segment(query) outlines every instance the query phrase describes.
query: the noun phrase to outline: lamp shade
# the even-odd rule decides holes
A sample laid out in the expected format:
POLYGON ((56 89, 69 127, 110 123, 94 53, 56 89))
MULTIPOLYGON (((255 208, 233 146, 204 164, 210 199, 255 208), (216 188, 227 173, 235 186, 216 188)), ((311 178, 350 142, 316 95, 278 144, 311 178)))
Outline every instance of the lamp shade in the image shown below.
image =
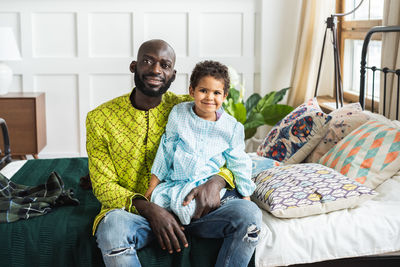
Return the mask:
POLYGON ((11 27, 0 27, 0 61, 18 60, 22 59, 21 58, 15 38, 12 30, 11 27))

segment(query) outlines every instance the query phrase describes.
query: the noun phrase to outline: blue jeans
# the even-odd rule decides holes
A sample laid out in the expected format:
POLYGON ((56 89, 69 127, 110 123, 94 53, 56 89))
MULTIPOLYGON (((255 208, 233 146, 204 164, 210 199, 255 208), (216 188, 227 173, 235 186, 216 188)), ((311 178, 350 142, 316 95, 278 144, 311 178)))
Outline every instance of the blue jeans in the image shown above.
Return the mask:
MULTIPOLYGON (((206 238, 224 238, 224 240, 217 259, 216 266, 247 266, 251 258, 257 244, 261 225, 261 212, 255 203, 241 199, 233 199, 231 198, 216 210, 195 221, 185 227, 185 232, 195 236, 206 238)), ((142 216, 130 213, 122 209, 116 209, 107 213, 105 217, 98 226, 96 233, 97 243, 102 252, 104 263, 108 266, 141 266, 136 251, 143 248, 156 238, 155 237, 147 220, 142 216)))

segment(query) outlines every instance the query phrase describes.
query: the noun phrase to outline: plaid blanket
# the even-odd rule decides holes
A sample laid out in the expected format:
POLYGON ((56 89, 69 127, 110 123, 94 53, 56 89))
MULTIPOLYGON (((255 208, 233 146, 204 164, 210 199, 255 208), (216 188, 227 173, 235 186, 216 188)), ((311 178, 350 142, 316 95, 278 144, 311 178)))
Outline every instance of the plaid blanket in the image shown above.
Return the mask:
POLYGON ((79 201, 73 197, 73 190, 64 190, 64 184, 61 178, 56 172, 52 172, 45 184, 34 186, 30 186, 15 184, 0 173, 0 223, 7 222, 13 222, 22 219, 27 219, 48 213, 55 207, 65 205, 78 205, 79 201))

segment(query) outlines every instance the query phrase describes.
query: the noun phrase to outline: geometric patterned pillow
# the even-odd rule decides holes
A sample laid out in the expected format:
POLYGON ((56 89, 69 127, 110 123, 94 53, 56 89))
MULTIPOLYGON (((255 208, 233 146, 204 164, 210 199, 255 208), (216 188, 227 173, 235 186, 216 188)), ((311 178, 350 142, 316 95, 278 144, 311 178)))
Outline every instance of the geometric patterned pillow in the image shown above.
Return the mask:
POLYGON ((305 162, 311 163, 311 162, 315 163, 327 152, 341 140, 351 132, 358 127, 365 123, 370 117, 365 113, 363 111, 359 103, 350 103, 352 104, 347 104, 340 108, 333 111, 329 114, 332 118, 329 124, 329 128, 325 136, 321 140, 311 153, 305 160, 305 162))
POLYGON ((319 163, 334 169, 347 176, 361 183, 370 188, 374 189, 383 182, 400 170, 400 129, 385 122, 370 120, 357 128, 343 139, 323 156, 318 162, 319 163))
POLYGON ((252 196, 252 200, 257 203, 260 207, 268 211, 276 217, 287 218, 293 218, 325 213, 336 210, 355 207, 361 203, 374 197, 378 194, 369 188, 339 173, 332 169, 322 165, 314 163, 306 163, 302 164, 283 165, 271 168, 261 173, 253 180, 256 185, 256 189, 252 196))
POLYGON ((257 150, 258 155, 289 164, 302 162, 311 152, 325 134, 328 129, 328 123, 331 118, 330 116, 322 112, 315 98, 306 102, 295 109, 273 127, 264 140, 260 145, 257 150))

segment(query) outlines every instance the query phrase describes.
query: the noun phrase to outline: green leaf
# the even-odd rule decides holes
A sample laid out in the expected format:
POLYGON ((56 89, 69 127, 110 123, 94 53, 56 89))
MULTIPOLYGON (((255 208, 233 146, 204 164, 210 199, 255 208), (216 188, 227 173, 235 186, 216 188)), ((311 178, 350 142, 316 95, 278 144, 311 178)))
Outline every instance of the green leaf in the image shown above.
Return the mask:
POLYGON ((287 87, 287 88, 282 89, 277 92, 276 93, 274 97, 273 104, 277 104, 283 99, 287 92, 290 88, 291 87, 287 87))
POLYGON ((259 94, 255 93, 254 93, 247 99, 245 103, 245 107, 247 111, 247 120, 251 114, 254 108, 255 106, 256 108, 257 103, 260 101, 261 97, 259 94))
POLYGON ((256 128, 260 126, 265 124, 264 117, 261 113, 259 113, 253 112, 252 114, 247 120, 244 125, 245 129, 256 128))
POLYGON ((273 126, 293 110, 293 107, 287 105, 277 104, 273 105, 265 106, 261 112, 264 118, 265 125, 266 124, 271 125, 273 126))
POLYGON ((261 112, 263 108, 267 106, 272 104, 273 102, 274 97, 276 93, 277 92, 270 92, 261 99, 257 104, 256 108, 255 108, 257 112, 261 112))
POLYGON ((236 89, 231 87, 229 91, 229 93, 227 97, 228 101, 230 100, 228 99, 232 99, 234 103, 238 103, 239 101, 240 95, 240 91, 236 90, 236 89))
POLYGON ((231 115, 236 118, 236 120, 242 123, 243 125, 246 121, 246 110, 245 106, 241 103, 235 103, 234 104, 233 99, 229 99, 226 109, 227 113, 231 115))
POLYGON ((257 128, 251 128, 249 129, 245 129, 245 139, 248 139, 254 136, 257 130, 257 128))

